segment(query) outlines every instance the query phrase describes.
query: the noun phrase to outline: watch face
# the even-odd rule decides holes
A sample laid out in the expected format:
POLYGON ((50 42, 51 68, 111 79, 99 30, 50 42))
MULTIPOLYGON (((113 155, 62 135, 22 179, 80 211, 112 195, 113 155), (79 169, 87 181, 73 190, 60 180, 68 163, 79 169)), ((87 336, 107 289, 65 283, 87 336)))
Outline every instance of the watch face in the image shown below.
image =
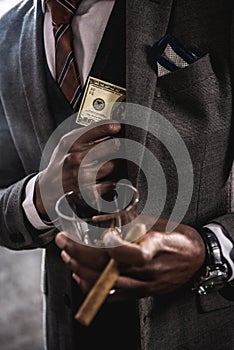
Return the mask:
POLYGON ((213 271, 210 271, 210 275, 207 278, 207 279, 202 282, 202 285, 206 288, 212 288, 212 289, 217 286, 224 286, 222 285, 226 282, 227 276, 228 275, 224 272, 217 270, 213 271))
MULTIPOLYGON (((203 276, 198 284, 197 289, 198 293, 202 295, 205 295, 210 292, 221 289, 223 287, 227 280, 228 275, 227 270, 223 271, 219 268, 212 270, 208 267, 207 270, 207 274, 205 277, 203 276)), ((226 266, 222 266, 222 268, 224 267, 226 266)))

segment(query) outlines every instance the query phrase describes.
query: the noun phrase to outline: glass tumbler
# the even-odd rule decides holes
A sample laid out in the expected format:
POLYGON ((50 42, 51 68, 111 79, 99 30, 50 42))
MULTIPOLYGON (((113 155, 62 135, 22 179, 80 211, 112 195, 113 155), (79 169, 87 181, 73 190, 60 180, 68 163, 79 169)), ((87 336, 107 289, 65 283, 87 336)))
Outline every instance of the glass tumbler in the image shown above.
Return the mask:
POLYGON ((60 229, 66 232, 71 239, 80 243, 96 247, 104 247, 103 238, 105 234, 108 230, 112 230, 117 235, 123 239, 133 224, 138 215, 137 211, 139 199, 138 189, 126 182, 118 182, 103 195, 99 194, 96 186, 90 186, 86 188, 83 193, 85 195, 81 198, 80 194, 73 191, 66 193, 58 199, 55 207, 60 223, 60 229))

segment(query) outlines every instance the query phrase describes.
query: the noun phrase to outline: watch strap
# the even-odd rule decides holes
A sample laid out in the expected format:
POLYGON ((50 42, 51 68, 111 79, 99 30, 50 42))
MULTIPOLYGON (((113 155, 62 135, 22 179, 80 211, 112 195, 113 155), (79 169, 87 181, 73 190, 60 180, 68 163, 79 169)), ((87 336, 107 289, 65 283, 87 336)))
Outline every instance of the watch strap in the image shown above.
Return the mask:
POLYGON ((214 268, 218 265, 222 265, 224 263, 222 255, 221 250, 220 244, 216 236, 209 228, 203 227, 204 228, 200 228, 198 232, 199 232, 205 244, 206 250, 206 264, 211 267, 209 268, 214 268))
POLYGON ((195 280, 195 285, 194 289, 200 294, 206 294, 214 290, 221 289, 225 284, 228 280, 228 267, 222 255, 220 244, 214 232, 210 230, 210 229, 206 227, 196 228, 204 242, 206 250, 206 258, 205 263, 203 267, 200 271, 200 275, 196 281, 195 280))

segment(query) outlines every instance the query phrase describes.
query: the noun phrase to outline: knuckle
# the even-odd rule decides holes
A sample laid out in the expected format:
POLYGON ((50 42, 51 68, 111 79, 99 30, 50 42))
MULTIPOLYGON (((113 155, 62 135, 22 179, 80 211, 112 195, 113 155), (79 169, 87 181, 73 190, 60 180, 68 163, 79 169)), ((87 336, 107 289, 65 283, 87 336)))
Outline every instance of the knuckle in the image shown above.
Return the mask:
POLYGON ((75 165, 79 165, 81 162, 82 158, 80 154, 81 153, 75 152, 70 153, 68 156, 67 156, 69 164, 74 166, 75 165))
POLYGON ((100 127, 102 129, 100 129, 102 134, 110 133, 114 133, 119 131, 120 130, 120 126, 119 123, 117 123, 109 122, 105 124, 100 127))
POLYGON ((74 154, 72 153, 70 153, 66 155, 65 158, 65 162, 64 160, 65 165, 69 165, 68 166, 73 164, 74 162, 74 154))
POLYGON ((67 171, 71 172, 71 175, 73 175, 73 171, 74 171, 76 175, 77 173, 77 169, 79 166, 80 165, 79 156, 77 156, 77 155, 73 153, 74 154, 70 154, 66 156, 64 162, 64 166, 68 168, 67 171))
POLYGON ((119 123, 118 122, 112 123, 114 122, 108 124, 108 126, 110 131, 113 132, 118 132, 119 131, 121 127, 119 123))
POLYGON ((114 163, 111 161, 108 162, 102 165, 98 171, 98 175, 104 174, 109 172, 113 170, 114 168, 114 163))
POLYGON ((68 139, 67 135, 64 135, 60 140, 59 144, 60 144, 62 148, 67 148, 68 144, 68 139))
POLYGON ((115 163, 112 161, 111 161, 107 163, 106 170, 109 172, 113 171, 115 168, 115 163))
POLYGON ((144 265, 145 265, 151 261, 151 256, 148 250, 147 250, 143 248, 141 248, 139 259, 139 264, 144 265))
POLYGON ((80 144, 79 140, 78 142, 79 137, 74 133, 69 133, 62 136, 59 142, 59 145, 64 149, 66 149, 71 152, 74 148, 77 148, 80 144))
POLYGON ((83 159, 83 157, 81 153, 76 153, 76 162, 75 163, 79 165, 82 161, 83 159))

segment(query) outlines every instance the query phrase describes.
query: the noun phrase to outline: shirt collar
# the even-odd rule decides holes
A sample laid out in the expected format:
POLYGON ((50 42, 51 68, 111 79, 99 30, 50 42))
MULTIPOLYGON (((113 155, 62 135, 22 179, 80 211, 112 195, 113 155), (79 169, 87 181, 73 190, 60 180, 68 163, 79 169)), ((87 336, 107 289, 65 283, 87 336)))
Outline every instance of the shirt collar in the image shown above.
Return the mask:
POLYGON ((42 10, 43 14, 45 14, 46 8, 45 0, 41 0, 42 10))
MULTIPOLYGON (((47 7, 45 2, 47 1, 45 0, 41 0, 42 11, 44 15, 46 11, 46 9, 47 7)), ((99 0, 95 0, 97 1, 99 0)))

